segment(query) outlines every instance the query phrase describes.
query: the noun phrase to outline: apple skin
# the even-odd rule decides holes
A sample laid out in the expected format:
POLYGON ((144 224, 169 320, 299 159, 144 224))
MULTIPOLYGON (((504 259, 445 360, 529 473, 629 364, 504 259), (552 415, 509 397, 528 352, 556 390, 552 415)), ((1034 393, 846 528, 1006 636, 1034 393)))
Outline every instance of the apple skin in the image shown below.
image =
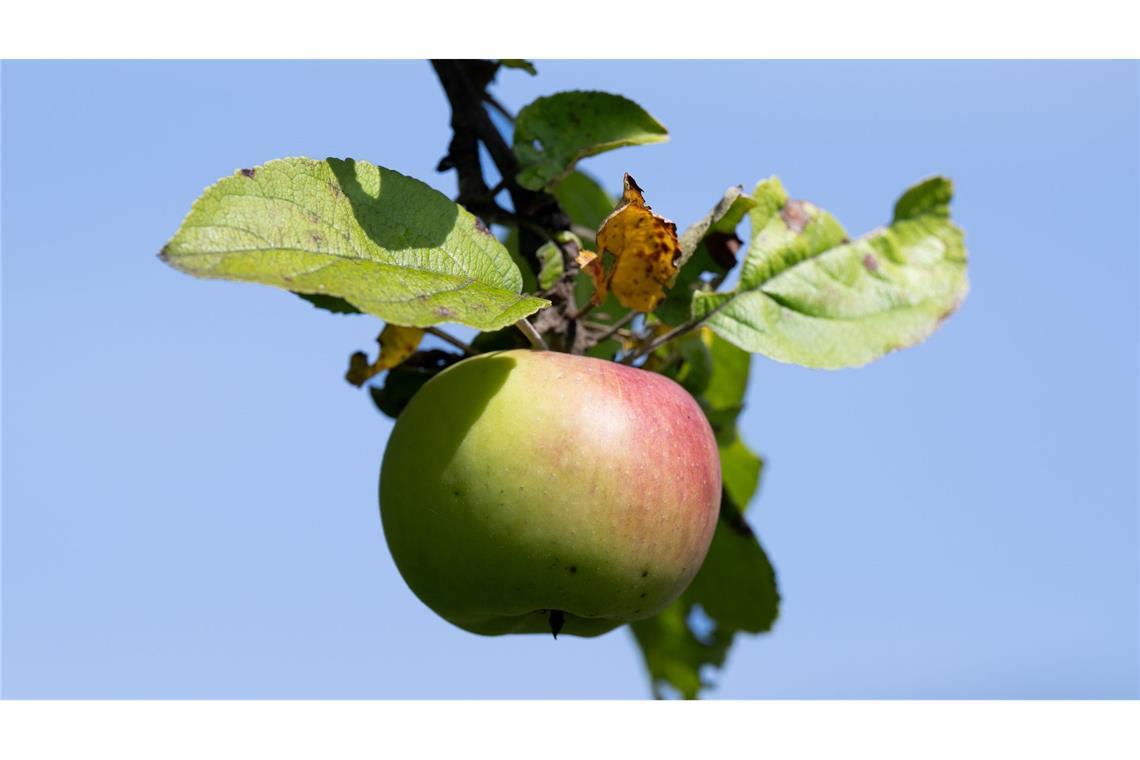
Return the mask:
POLYGON ((397 420, 384 455, 379 489, 383 529, 394 561, 411 590, 432 610, 460 628, 483 635, 552 632, 551 611, 564 619, 562 633, 593 637, 628 622, 654 615, 680 595, 700 568, 714 535, 721 495, 721 473, 715 437, 701 409, 685 390, 664 376, 603 360, 547 351, 516 350, 478 355, 450 367, 423 386, 397 420))

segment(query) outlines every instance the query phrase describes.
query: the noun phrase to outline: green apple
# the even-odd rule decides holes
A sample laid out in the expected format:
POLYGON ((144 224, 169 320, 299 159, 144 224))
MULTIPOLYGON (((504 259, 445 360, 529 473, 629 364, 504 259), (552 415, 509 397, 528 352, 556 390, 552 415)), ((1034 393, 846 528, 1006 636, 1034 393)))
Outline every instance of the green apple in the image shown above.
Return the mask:
POLYGON ((380 499, 383 530, 396 565, 412 591, 432 610, 459 627, 482 635, 554 631, 590 637, 659 612, 686 588, 702 564, 715 530, 721 495, 721 474, 715 438, 699 406, 681 386, 660 375, 602 360, 548 351, 516 350, 479 355, 452 366, 424 385, 400 416, 389 439, 381 470, 380 499))

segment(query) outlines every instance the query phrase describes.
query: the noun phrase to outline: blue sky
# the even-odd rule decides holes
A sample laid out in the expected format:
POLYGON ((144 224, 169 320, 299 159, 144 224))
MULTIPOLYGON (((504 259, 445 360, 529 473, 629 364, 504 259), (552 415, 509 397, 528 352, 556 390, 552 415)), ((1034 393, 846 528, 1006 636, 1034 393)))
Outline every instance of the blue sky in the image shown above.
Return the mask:
MULTIPOLYGON (((371 160, 454 192, 454 177, 433 171, 449 140, 447 105, 427 63, 417 62, 4 62, 2 71, 3 497, 2 688, 6 697, 645 697, 648 691, 638 652, 624 629, 595 640, 472 636, 436 618, 403 586, 384 544, 375 497, 380 458, 391 424, 341 378, 349 353, 374 345, 376 320, 328 315, 269 287, 191 280, 154 258, 203 188, 235 169, 283 156, 348 156, 371 160)), ((654 208, 683 227, 704 213, 728 186, 778 174, 793 196, 815 200, 858 234, 886 221, 897 194, 920 177, 943 172, 957 182, 953 213, 968 235, 972 290, 961 311, 925 344, 858 370, 823 373, 755 358, 743 434, 769 463, 750 516, 777 569, 785 604, 773 634, 739 639, 712 697, 785 698, 1140 697, 1140 527, 1137 498, 1139 83, 1136 63, 692 62, 538 62, 539 77, 504 71, 496 91, 511 108, 560 89, 605 89, 638 100, 671 129, 671 142, 596 156, 583 166, 615 190, 624 171, 634 174, 654 208)))

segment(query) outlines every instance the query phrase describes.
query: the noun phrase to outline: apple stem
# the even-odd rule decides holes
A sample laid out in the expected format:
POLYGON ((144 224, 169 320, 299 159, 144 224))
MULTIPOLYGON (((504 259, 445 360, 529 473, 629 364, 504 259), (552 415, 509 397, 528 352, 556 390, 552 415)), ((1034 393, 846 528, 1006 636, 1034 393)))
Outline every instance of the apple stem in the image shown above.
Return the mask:
POLYGON ((527 319, 523 318, 514 323, 528 339, 535 350, 548 350, 548 347, 539 334, 527 319))
POLYGON ((424 331, 462 350, 467 356, 475 355, 479 353, 470 345, 447 333, 435 327, 426 327, 424 331))
POLYGON ((554 639, 557 639, 558 633, 563 629, 565 622, 565 613, 560 610, 550 610, 549 615, 549 622, 554 639))

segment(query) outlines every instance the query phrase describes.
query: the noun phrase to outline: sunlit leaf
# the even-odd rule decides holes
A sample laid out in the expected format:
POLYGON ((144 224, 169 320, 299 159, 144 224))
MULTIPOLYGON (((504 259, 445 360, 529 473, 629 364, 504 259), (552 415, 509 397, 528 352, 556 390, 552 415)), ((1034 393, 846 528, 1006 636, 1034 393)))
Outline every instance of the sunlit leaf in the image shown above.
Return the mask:
POLYGON ((523 278, 505 248, 474 216, 426 184, 384 168, 353 160, 292 158, 272 161, 258 168, 242 170, 208 188, 195 203, 177 233, 161 252, 162 259, 176 268, 196 276, 264 283, 299 293, 335 296, 390 323, 423 327, 441 322, 460 322, 484 330, 508 325, 548 305, 547 301, 519 294, 523 278))
POLYGON ((522 168, 516 180, 523 186, 535 190, 551 188, 570 173, 580 159, 619 147, 659 142, 667 140, 667 129, 634 102, 624 97, 603 92, 570 91, 539 98, 522 109, 516 119, 514 133, 514 151, 522 168))
POLYGON ((945 178, 931 178, 910 189, 899 199, 892 224, 848 243, 844 229, 830 214, 807 202, 789 200, 778 180, 762 181, 753 194, 752 239, 737 289, 727 293, 695 293, 692 305, 693 317, 706 317, 710 328, 740 347, 781 361, 821 368, 858 367, 889 352, 916 344, 928 336, 958 307, 968 291, 967 258, 962 232, 947 217, 953 185, 945 178))

